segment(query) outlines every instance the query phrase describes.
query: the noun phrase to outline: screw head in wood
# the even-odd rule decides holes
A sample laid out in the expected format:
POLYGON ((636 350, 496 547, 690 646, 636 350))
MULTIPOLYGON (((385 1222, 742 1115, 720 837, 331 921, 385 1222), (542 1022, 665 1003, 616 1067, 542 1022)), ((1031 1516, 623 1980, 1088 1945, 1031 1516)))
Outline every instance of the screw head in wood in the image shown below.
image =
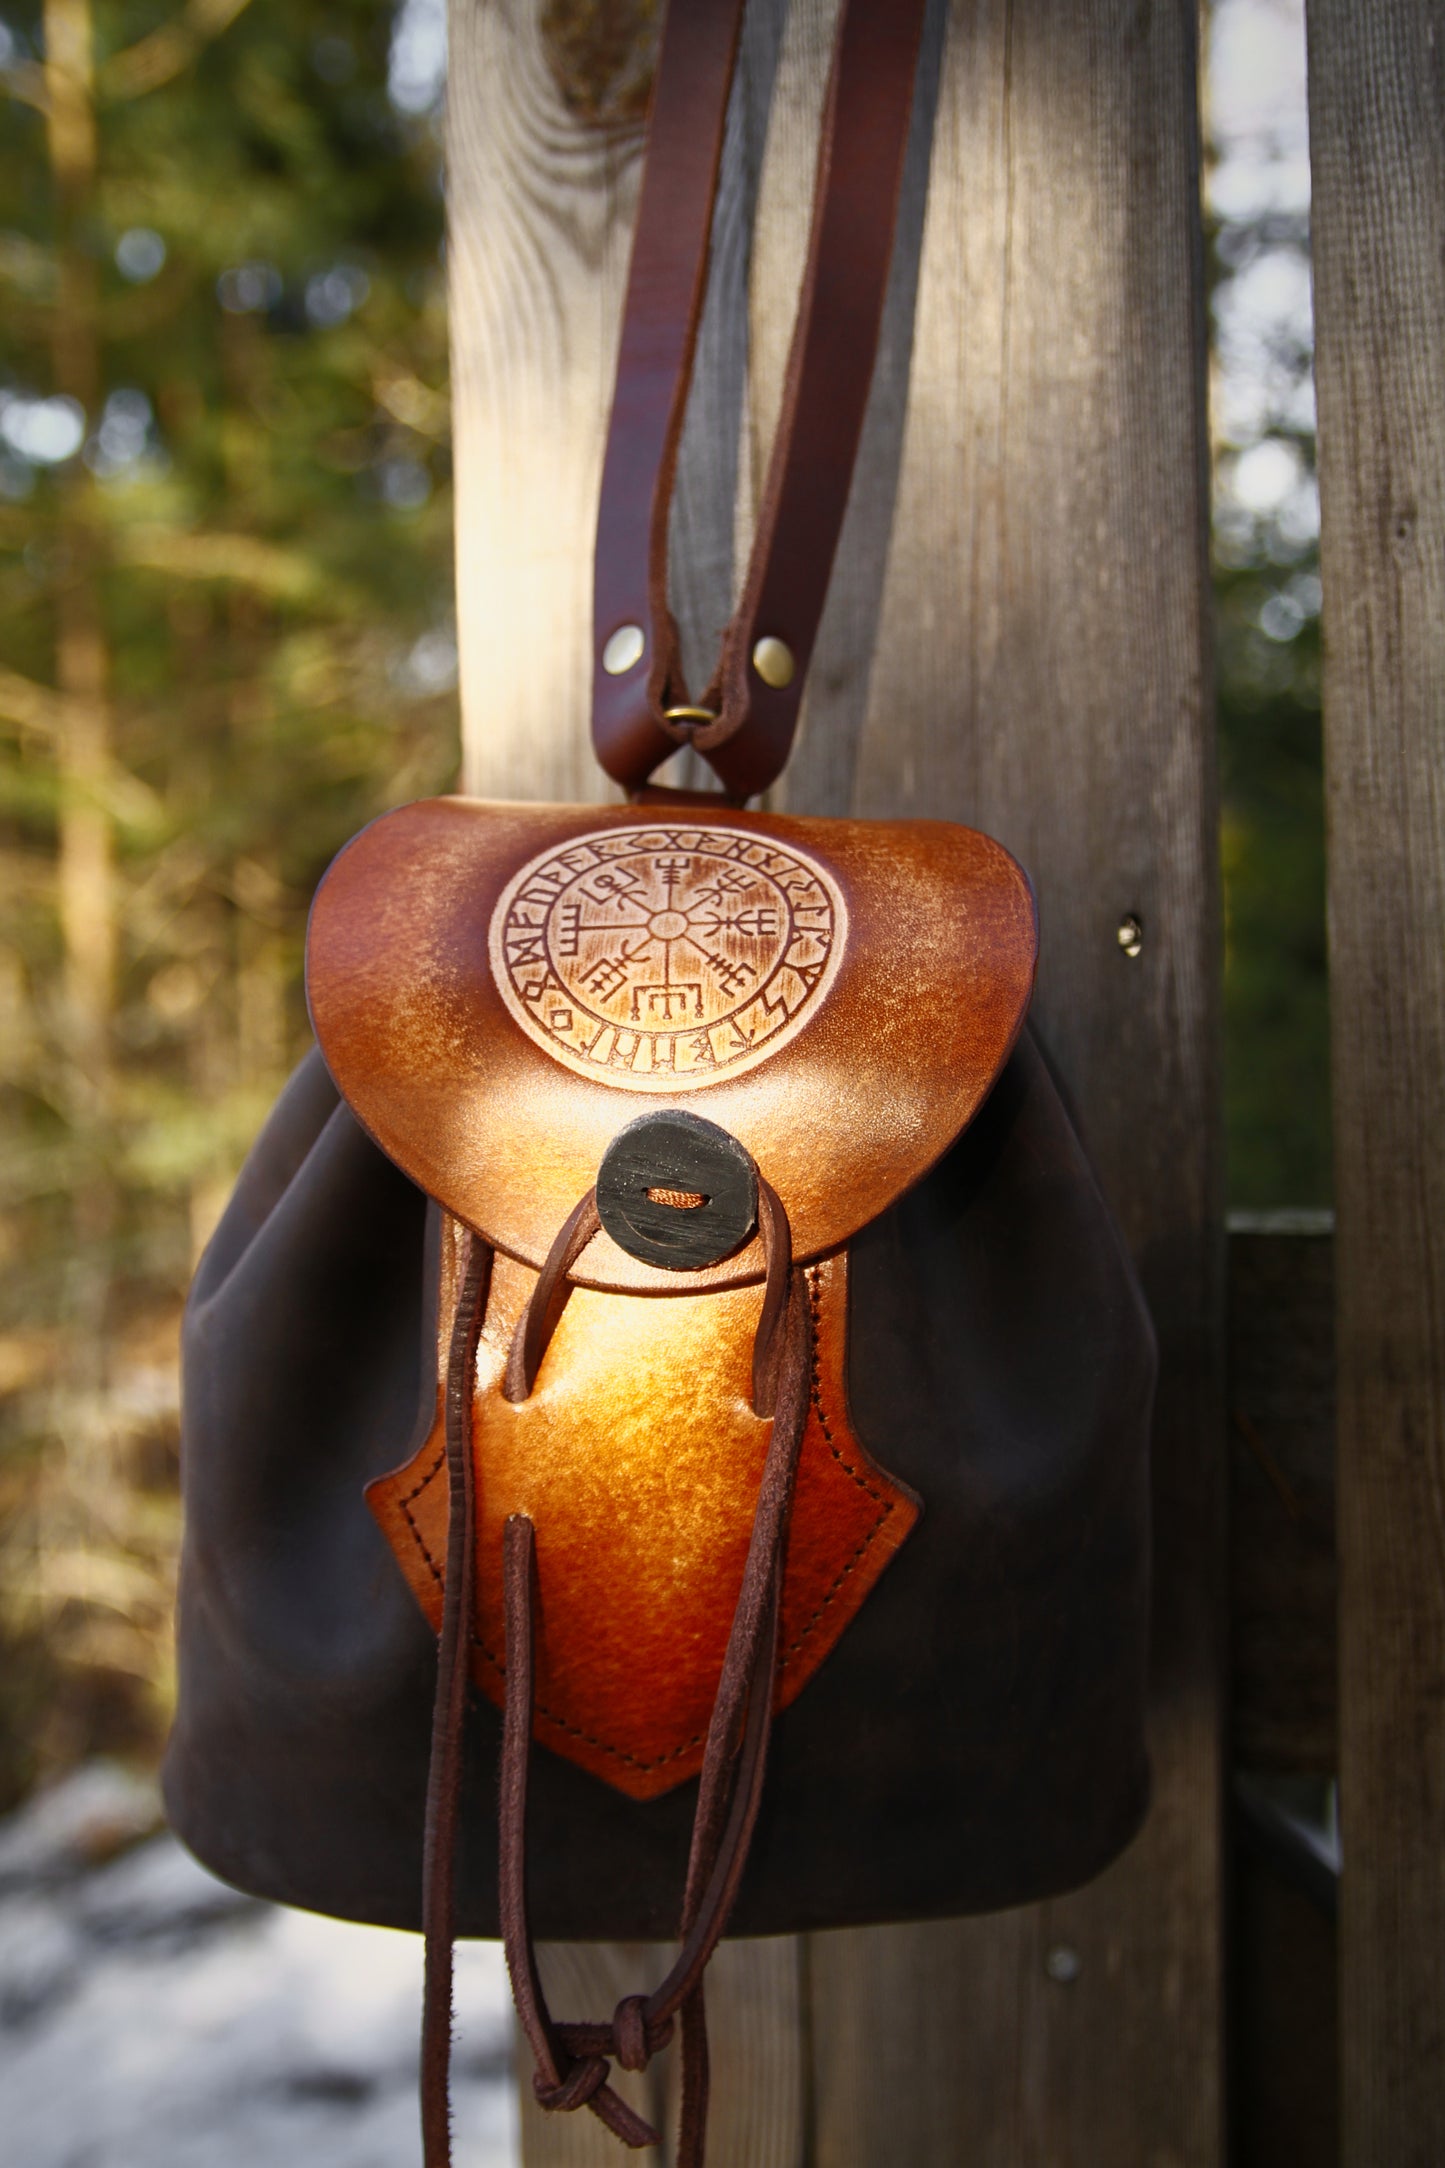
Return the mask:
POLYGON ((645 651, 646 642, 642 627, 629 622, 617 628, 609 637, 602 652, 602 667, 607 674, 615 676, 626 674, 640 661, 645 651))
POLYGON ((752 653, 752 664, 759 677, 772 689, 784 689, 795 676, 796 664, 792 651, 784 641, 774 636, 764 636, 757 641, 752 653))

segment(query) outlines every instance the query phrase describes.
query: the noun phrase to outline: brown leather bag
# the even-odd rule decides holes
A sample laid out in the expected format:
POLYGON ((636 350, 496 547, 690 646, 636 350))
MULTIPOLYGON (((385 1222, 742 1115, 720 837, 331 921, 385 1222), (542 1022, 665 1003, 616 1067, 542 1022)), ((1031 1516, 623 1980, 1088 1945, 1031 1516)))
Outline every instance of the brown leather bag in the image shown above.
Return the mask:
POLYGON ((597 535, 595 744, 630 803, 601 809, 435 800, 387 815, 347 846, 316 895, 307 984, 319 1046, 282 1095, 197 1274, 186 1321, 179 1708, 164 1777, 173 1822, 209 1865, 258 1894, 428 1935, 422 2106, 428 2168, 446 2161, 452 1935, 502 1933, 544 2106, 591 2109, 631 2146, 657 2137, 608 2083, 610 2061, 640 2069, 682 2023, 682 2163, 701 2163, 707 2082, 701 1975, 719 1936, 954 1914, 1040 1898, 1094 1874, 1142 1816, 1151 1330, 1130 1264, 1046 1062, 1025 1028, 1037 943, 1029 882, 1001 846, 956 825, 789 819, 743 809, 785 762, 846 500, 877 341, 922 12, 921 0, 848 0, 839 23, 802 301, 753 558, 712 687, 689 699, 666 597, 667 510, 698 317, 740 4, 673 0, 659 62, 597 535), (531 1936, 651 1938, 679 1930, 680 1955, 660 1988, 596 2022, 555 2022, 541 1993, 531 1936), (683 742, 707 755, 725 794, 665 792, 649 778, 683 742))

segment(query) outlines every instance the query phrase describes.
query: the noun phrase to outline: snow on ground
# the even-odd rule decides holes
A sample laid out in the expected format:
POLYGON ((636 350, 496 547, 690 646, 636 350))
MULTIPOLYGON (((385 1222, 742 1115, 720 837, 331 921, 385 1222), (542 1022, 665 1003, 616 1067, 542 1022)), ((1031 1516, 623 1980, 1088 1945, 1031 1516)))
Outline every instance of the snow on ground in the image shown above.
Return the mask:
MULTIPOLYGON (((415 2082, 422 1965, 419 1939, 258 1904, 215 1880, 168 1834, 155 1832, 154 1794, 119 1772, 97 1765, 30 1803, 0 1828, 0 2153, 9 2168, 253 2168, 305 2159, 309 2168, 412 2168, 421 2161, 415 2082)), ((513 2168, 519 2157, 511 2079, 509 1997, 497 1945, 459 1947, 453 2100, 458 2168, 513 2168)))

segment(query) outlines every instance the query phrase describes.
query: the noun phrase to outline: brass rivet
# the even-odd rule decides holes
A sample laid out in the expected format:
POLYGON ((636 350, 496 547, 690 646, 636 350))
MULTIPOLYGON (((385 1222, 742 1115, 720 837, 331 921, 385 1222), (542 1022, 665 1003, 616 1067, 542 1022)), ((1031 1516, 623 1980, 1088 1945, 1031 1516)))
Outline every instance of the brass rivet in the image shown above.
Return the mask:
POLYGON ((760 678, 773 689, 784 689, 794 678, 796 666, 793 653, 785 642, 774 636, 765 636, 756 643, 752 653, 753 666, 760 678))
POLYGON ((644 653, 646 642, 643 630, 639 625, 630 623, 617 628, 608 639, 602 652, 602 667, 607 674, 615 676, 626 674, 640 661, 644 653))

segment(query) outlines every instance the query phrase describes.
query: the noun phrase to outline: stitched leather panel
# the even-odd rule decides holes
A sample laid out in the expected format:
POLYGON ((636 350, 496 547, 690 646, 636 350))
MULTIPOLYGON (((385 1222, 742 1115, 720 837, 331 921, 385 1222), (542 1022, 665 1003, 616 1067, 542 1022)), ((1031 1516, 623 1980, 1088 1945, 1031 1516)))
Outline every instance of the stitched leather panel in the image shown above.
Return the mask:
MULTIPOLYGON (((1015 1041, 1032 991, 1037 929, 1028 879, 1003 847, 969 829, 937 822, 871 823, 744 814, 492 804, 453 798, 416 803, 376 821, 335 860, 315 899, 308 939, 308 994, 320 1047, 342 1094, 378 1144, 426 1192, 508 1254, 537 1267, 616 1134, 663 1093, 722 1126, 742 1142, 785 1202, 799 1259, 834 1251, 924 1174, 977 1112, 1015 1041), (624 849, 637 885, 625 895, 606 886, 624 849), (542 869, 535 904, 515 881, 532 864, 542 869)), ((588 1247, 576 1275, 587 1286, 645 1291, 739 1285, 762 1276, 759 1244, 700 1273, 666 1278, 601 1236, 588 1247)))
MULTIPOLYGON (((500 1562, 506 1515, 524 1511, 536 1524, 539 1585, 538 1740, 636 1799, 652 1798, 697 1773, 746 1553, 770 1425, 748 1407, 748 1377, 761 1294, 755 1287, 656 1301, 575 1288, 561 1316, 530 1401, 511 1407, 498 1390, 512 1331, 536 1277, 527 1267, 498 1256, 478 1360, 475 1431, 478 1509, 478 1592, 472 1666, 477 1686, 500 1705, 506 1676, 500 1562)), ((816 1329, 812 1403, 801 1454, 788 1547, 777 1706, 789 1705, 828 1654, 918 1517, 918 1499, 879 1468, 852 1435, 844 1386, 847 1260, 843 1253, 807 1268, 816 1329)), ((369 1486, 366 1497, 434 1631, 442 1618, 447 1497, 439 1383, 437 1425, 407 1465, 369 1486)), ((444 1222, 438 1344, 441 1376, 456 1297, 456 1223, 444 1222)))

